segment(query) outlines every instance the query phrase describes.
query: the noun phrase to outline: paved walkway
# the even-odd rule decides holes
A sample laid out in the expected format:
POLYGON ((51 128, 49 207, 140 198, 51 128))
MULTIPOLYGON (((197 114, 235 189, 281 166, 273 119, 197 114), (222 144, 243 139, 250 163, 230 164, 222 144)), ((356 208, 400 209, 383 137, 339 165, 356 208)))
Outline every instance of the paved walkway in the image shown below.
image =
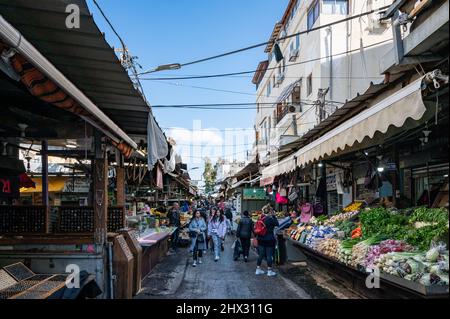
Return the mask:
POLYGON ((244 263, 242 258, 235 262, 232 258, 232 251, 231 247, 233 239, 230 235, 225 243, 225 250, 218 262, 214 262, 212 254, 209 250, 203 260, 203 264, 192 267, 192 259, 188 253, 188 249, 180 249, 178 253, 166 257, 143 282, 143 290, 135 297, 141 299, 163 298, 174 299, 200 299, 209 298, 214 299, 223 298, 248 299, 252 298, 271 299, 303 299, 310 298, 309 294, 295 283, 281 275, 274 277, 269 277, 265 275, 255 276, 256 260, 256 252, 251 252, 248 263, 244 263))

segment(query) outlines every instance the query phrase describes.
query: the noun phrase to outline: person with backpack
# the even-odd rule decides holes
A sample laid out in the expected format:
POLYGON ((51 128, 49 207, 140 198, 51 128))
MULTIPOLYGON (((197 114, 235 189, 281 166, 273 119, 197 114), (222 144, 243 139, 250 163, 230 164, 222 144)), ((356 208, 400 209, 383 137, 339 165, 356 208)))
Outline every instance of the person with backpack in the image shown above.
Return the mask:
POLYGON ((196 268, 197 262, 201 265, 202 261, 203 252, 206 248, 206 239, 205 232, 207 228, 206 223, 199 210, 196 210, 192 219, 189 224, 189 229, 191 240, 191 245, 190 250, 193 254, 193 262, 192 266, 196 268))
POLYGON ((256 236, 258 246, 257 247, 258 251, 257 268, 255 274, 260 275, 265 274, 264 270, 261 269, 263 259, 266 259, 268 269, 266 274, 271 277, 276 275, 272 267, 273 265, 276 241, 274 230, 279 224, 274 211, 271 207, 268 207, 263 210, 261 217, 258 220, 255 225, 254 232, 256 236))
POLYGON ((222 246, 222 243, 225 237, 227 229, 226 222, 223 214, 218 210, 213 210, 214 214, 211 218, 208 224, 208 235, 212 238, 213 242, 214 251, 215 257, 214 261, 218 261, 220 258, 220 254, 222 246))
MULTIPOLYGON (((249 213, 248 211, 244 211, 242 215, 244 216, 240 219, 236 232, 236 237, 239 238, 243 252, 244 263, 248 261, 250 247, 250 243, 253 231, 254 225, 254 224, 253 220, 249 217, 249 213)), ((238 257, 237 255, 237 259, 235 255, 235 261, 236 259, 237 261, 238 257)))

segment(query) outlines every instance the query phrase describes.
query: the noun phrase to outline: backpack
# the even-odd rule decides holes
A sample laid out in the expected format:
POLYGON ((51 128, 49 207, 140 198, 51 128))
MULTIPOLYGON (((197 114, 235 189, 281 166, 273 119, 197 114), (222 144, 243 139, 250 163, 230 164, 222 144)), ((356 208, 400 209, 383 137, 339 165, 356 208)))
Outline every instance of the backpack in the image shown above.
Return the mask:
POLYGON ((258 219, 256 223, 254 228, 254 232, 256 236, 261 236, 259 237, 265 236, 267 232, 267 228, 264 222, 265 221, 265 217, 261 217, 263 218, 258 219))

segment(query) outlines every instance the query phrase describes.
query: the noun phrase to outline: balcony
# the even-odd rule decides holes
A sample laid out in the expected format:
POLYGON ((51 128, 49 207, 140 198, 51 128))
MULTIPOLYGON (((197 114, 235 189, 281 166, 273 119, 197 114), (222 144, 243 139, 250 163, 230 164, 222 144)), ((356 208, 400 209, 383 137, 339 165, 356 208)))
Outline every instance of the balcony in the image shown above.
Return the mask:
MULTIPOLYGON (((416 18, 413 24, 409 25, 410 33, 398 40, 403 44, 397 48, 394 47, 384 55, 379 64, 381 73, 391 72, 392 73, 403 72, 406 70, 413 69, 415 64, 442 60, 445 56, 445 47, 448 42, 448 36, 449 20, 448 16, 449 8, 449 0, 441 3, 436 1, 428 10, 428 12, 410 12, 408 16, 416 18), (422 15, 422 14, 427 18, 425 19, 422 15)), ((394 10, 382 19, 392 18, 394 10)), ((395 3, 391 6, 395 9, 395 3)))

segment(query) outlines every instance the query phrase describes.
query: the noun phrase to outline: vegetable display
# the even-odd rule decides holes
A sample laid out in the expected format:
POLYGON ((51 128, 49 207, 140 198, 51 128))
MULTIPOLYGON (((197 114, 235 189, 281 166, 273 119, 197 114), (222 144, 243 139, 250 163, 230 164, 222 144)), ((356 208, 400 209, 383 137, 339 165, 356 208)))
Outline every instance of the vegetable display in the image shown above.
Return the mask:
POLYGON ((358 212, 355 207, 362 207, 362 203, 355 203, 346 207, 344 212, 329 216, 313 217, 308 224, 300 223, 288 229, 291 238, 345 265, 364 271, 377 266, 380 271, 425 285, 448 285, 449 254, 447 249, 449 232, 449 214, 447 209, 430 209, 423 207, 407 210, 401 210, 381 208, 365 208, 358 212))

